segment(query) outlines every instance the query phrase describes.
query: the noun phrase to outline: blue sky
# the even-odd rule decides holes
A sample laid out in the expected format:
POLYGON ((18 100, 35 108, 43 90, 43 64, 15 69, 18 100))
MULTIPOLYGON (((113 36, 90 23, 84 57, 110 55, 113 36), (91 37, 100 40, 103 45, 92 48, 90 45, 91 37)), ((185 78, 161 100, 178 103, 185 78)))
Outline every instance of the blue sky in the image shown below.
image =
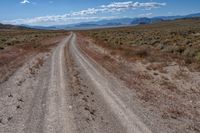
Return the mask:
POLYGON ((18 24, 41 25, 54 25, 75 23, 88 21, 92 21, 104 19, 108 19, 126 17, 148 17, 161 16, 180 15, 200 12, 200 0, 134 0, 132 1, 128 0, 2 0, 0 6, 0 22, 5 23, 18 24))

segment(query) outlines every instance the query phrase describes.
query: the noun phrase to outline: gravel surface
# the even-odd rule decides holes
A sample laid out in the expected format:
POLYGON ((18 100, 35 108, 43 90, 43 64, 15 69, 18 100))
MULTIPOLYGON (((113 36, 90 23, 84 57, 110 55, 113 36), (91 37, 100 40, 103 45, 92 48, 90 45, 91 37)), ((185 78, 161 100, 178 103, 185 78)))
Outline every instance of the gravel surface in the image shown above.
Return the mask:
POLYGON ((149 129, 134 112, 133 109, 132 96, 128 89, 117 79, 104 69, 77 47, 76 38, 76 34, 73 33, 65 39, 51 52, 38 55, 32 59, 19 69, 5 82, 0 85, 0 132, 5 133, 84 133, 126 133, 152 133, 149 129))

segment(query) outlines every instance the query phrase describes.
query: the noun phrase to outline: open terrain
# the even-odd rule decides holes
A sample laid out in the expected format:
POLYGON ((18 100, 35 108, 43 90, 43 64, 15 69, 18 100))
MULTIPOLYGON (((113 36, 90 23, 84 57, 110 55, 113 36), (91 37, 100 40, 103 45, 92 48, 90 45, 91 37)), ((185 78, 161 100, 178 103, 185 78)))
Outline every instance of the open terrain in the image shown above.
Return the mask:
POLYGON ((198 19, 191 19, 171 21, 148 25, 142 25, 131 27, 104 29, 71 32, 63 31, 49 31, 29 29, 18 27, 0 29, 0 44, 1 48, 0 53, 0 132, 5 133, 110 133, 188 133, 192 132, 197 133, 200 131, 200 69, 199 57, 200 47, 200 20, 198 19))
POLYGON ((130 133, 134 132, 143 133, 151 133, 151 129, 144 124, 144 120, 141 120, 135 113, 131 105, 133 104, 130 98, 132 96, 126 86, 108 72, 87 56, 84 52, 80 50, 77 41, 77 35, 72 33, 65 37, 57 46, 57 47, 46 53, 38 53, 35 57, 28 61, 21 67, 6 81, 0 85, 1 92, 0 107, 1 108, 0 115, 0 132, 23 133, 31 133, 35 132, 42 133, 53 133, 57 132, 62 133, 73 132, 77 133, 82 132, 90 133, 91 132, 118 132, 122 133, 126 132, 130 133))
POLYGON ((22 28, 20 27, 4 25, 0 27, 0 83, 8 79, 10 75, 12 75, 15 70, 24 63, 32 56, 34 56, 39 53, 46 52, 50 50, 50 48, 55 47, 55 46, 67 33, 64 31, 46 31, 30 29, 22 28))
POLYGON ((79 43, 82 44, 81 48, 85 51, 95 60, 110 72, 123 81, 134 94, 136 94, 136 99, 140 101, 140 105, 145 111, 150 119, 147 123, 150 125, 153 123, 171 129, 171 132, 200 132, 200 97, 199 99, 200 91, 200 62, 199 58, 200 50, 200 21, 199 17, 194 19, 179 19, 181 20, 163 22, 149 25, 141 25, 133 27, 123 28, 115 28, 98 30, 82 31, 79 32, 79 43))

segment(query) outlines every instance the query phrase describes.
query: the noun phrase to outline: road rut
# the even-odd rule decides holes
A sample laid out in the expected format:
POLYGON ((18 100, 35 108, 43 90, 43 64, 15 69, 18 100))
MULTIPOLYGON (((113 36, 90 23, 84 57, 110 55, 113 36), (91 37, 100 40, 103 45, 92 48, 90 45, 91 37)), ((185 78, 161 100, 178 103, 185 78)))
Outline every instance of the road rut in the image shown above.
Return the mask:
POLYGON ((11 133, 81 133, 100 133, 104 132, 111 133, 152 133, 149 129, 132 110, 130 103, 131 99, 126 88, 122 83, 94 61, 87 54, 80 50, 76 41, 76 34, 73 33, 65 39, 50 53, 42 55, 38 55, 35 59, 41 58, 44 62, 33 75, 30 69, 34 63, 34 59, 30 61, 16 72, 8 81, 0 85, 1 96, 0 103, 1 110, 0 111, 0 132, 11 133), (20 109, 15 109, 19 107, 20 104, 20 109))

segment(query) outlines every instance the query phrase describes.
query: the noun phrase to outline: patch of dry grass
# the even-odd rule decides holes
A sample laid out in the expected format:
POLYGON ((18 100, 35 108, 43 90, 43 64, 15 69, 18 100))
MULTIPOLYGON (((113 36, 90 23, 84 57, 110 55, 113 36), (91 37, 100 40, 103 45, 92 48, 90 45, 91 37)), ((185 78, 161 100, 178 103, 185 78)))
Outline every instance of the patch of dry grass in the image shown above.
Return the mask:
MULTIPOLYGON (((3 82, 9 78, 11 74, 15 72, 16 69, 22 65, 27 59, 36 54, 42 52, 47 52, 60 41, 61 41, 61 39, 67 35, 68 35, 68 32, 64 31, 48 31, 42 30, 22 29, 0 29, 0 83, 3 82)), ((38 61, 38 65, 42 63, 39 59, 38 61)), ((39 66, 35 66, 38 67, 40 67, 39 66)))
POLYGON ((160 62, 171 61, 171 59, 175 61, 181 62, 182 64, 186 65, 195 70, 200 70, 200 62, 199 64, 200 56, 200 35, 199 37, 200 31, 200 19, 190 19, 171 21, 164 22, 148 25, 141 25, 132 27, 104 29, 96 30, 92 30, 81 32, 82 34, 93 38, 97 44, 114 51, 121 51, 121 54, 128 58, 137 59, 145 59, 152 62, 160 62))
POLYGON ((166 127, 172 128, 174 132, 200 132, 199 119, 200 121, 199 108, 199 72, 192 72, 200 70, 199 54, 200 48, 200 19, 190 19, 188 20, 180 20, 165 22, 149 25, 141 25, 130 28, 118 28, 94 30, 80 32, 79 37, 82 38, 78 42, 80 46, 86 53, 118 78, 125 82, 127 87, 134 91, 142 105, 146 109, 150 109, 150 113, 154 112, 159 125, 160 121, 164 122, 166 127), (91 44, 93 45, 97 44, 97 46, 104 49, 108 52, 101 53, 96 52, 86 41, 88 39, 93 40, 91 44))
POLYGON ((28 45, 33 48, 36 48, 41 46, 42 40, 44 40, 57 37, 62 35, 66 35, 67 33, 64 31, 49 31, 41 30, 19 29, 0 29, 0 49, 2 49, 2 51, 5 47, 12 46, 25 46, 25 44, 28 45))

